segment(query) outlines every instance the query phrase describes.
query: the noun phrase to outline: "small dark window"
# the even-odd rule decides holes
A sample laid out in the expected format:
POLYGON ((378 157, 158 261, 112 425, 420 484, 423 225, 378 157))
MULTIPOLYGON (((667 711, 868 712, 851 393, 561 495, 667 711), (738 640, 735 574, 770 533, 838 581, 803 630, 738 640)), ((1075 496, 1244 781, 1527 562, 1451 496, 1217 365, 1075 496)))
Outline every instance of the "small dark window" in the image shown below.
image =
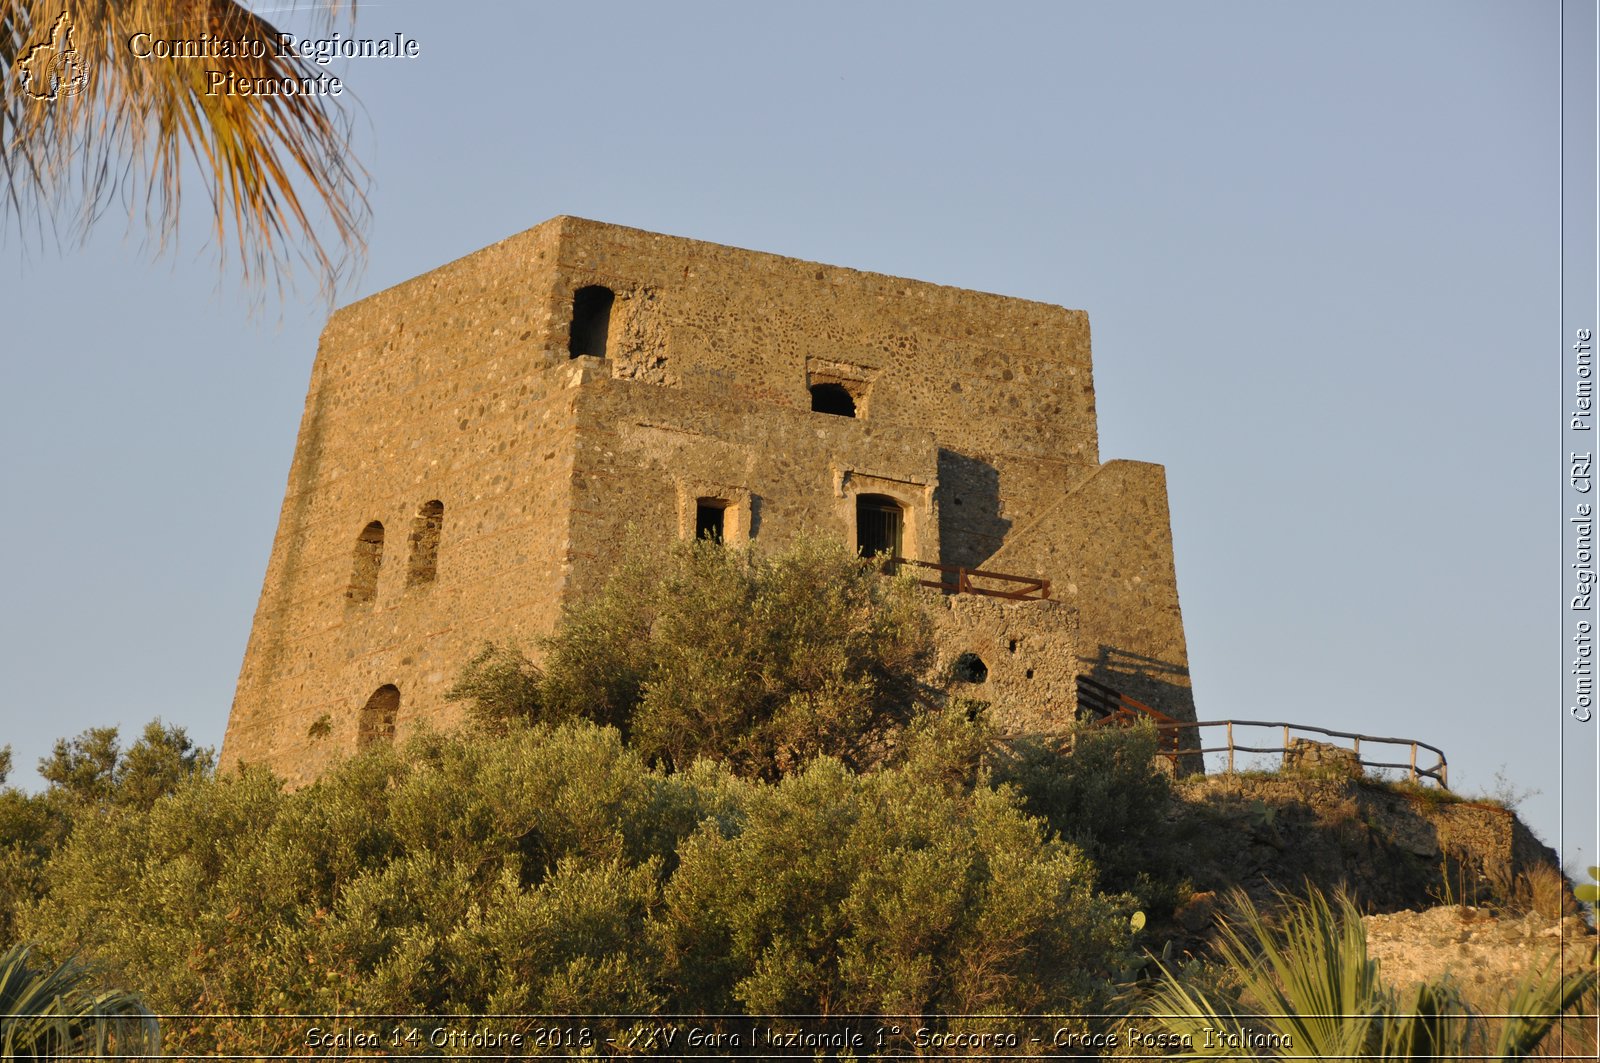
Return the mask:
POLYGON ((972 683, 985 683, 988 675, 988 669, 984 661, 977 654, 969 652, 961 654, 955 662, 952 669, 953 677, 958 681, 972 683))
POLYGON ((822 413, 854 418, 856 414, 856 407, 854 398, 846 388, 837 384, 826 383, 812 385, 810 389, 812 411, 822 413))
POLYGON ((397 687, 391 684, 386 684, 375 691, 361 709, 358 717, 357 748, 364 748, 380 741, 392 742, 395 736, 395 723, 400 701, 400 694, 397 687))
POLYGON ((444 506, 441 500, 433 500, 423 505, 414 521, 410 544, 411 556, 407 579, 408 586, 431 582, 436 578, 437 558, 442 528, 444 506))
POLYGON ((569 343, 569 356, 595 355, 603 357, 607 354, 608 334, 615 293, 605 286, 592 285, 578 289, 574 296, 572 320, 569 343))
POLYGON ((695 539, 708 539, 717 543, 723 542, 725 525, 725 517, 728 504, 724 499, 702 498, 697 501, 695 539))
POLYGON ((370 602, 375 598, 378 579, 381 568, 384 537, 384 528, 381 522, 373 521, 367 525, 358 538, 354 553, 352 577, 347 592, 347 601, 353 604, 370 602))
POLYGON ((859 495, 856 506, 857 541, 858 553, 862 556, 885 554, 894 557, 902 556, 903 510, 893 499, 882 495, 859 495))

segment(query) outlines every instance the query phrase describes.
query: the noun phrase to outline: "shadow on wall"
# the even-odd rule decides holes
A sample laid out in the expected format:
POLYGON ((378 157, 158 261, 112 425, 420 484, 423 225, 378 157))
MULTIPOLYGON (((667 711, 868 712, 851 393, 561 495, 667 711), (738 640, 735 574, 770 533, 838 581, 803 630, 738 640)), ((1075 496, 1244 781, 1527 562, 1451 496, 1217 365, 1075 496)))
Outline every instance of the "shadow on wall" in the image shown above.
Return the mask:
MULTIPOLYGON (((1188 684, 1189 670, 1185 666, 1101 644, 1097 657, 1080 659, 1085 668, 1083 675, 1117 692, 1182 721, 1196 721, 1192 690, 1188 684)), ((1179 749, 1200 749, 1198 729, 1187 729, 1180 733, 1179 749)), ((1198 765, 1199 757, 1185 757, 1185 770, 1192 770, 1198 765)))
POLYGON ((1000 548, 1012 523, 1000 516, 999 473, 993 466, 978 459, 941 448, 938 453, 940 559, 943 564, 979 569, 1000 548))

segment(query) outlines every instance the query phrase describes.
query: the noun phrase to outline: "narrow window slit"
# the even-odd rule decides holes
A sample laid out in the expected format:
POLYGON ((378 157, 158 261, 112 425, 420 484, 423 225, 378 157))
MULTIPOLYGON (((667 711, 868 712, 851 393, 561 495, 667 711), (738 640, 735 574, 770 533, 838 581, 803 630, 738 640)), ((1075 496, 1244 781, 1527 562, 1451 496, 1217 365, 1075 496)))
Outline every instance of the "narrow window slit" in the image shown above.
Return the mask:
POLYGON ((408 587, 435 581, 437 573, 437 560, 443 522, 444 504, 437 499, 422 505, 414 521, 410 540, 411 554, 407 580, 408 587))
POLYGON ((615 297, 610 287, 591 285, 576 290, 573 302, 573 313, 569 339, 569 355, 574 358, 586 355, 605 357, 607 353, 610 319, 615 297))
POLYGON ((360 604, 374 601, 381 567, 384 541, 384 527, 380 521, 372 521, 362 531, 355 546, 351 581, 346 593, 348 604, 360 604))
POLYGON ((357 748, 365 748, 379 742, 393 742, 395 735, 395 723, 400 701, 400 693, 394 684, 387 684, 378 688, 369 698, 360 711, 357 723, 357 748))

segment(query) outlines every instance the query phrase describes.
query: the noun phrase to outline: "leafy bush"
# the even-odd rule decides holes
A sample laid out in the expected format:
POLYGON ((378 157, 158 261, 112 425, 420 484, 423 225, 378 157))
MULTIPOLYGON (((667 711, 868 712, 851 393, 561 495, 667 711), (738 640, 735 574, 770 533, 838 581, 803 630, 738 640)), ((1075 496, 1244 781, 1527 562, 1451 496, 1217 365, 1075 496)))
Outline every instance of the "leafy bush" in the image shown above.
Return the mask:
MULTIPOLYGON (((293 794, 263 771, 198 780, 148 809, 114 809, 83 821, 46 869, 46 897, 25 911, 21 930, 54 954, 83 949, 141 985, 161 1012, 256 1013, 562 1011, 583 994, 616 1010, 653 1011, 644 921, 678 840, 719 807, 716 787, 694 772, 669 779, 652 773, 608 730, 577 726, 523 731, 498 740, 425 734, 401 750, 380 746, 293 794)), ((300 1046, 286 1025, 215 1020, 173 1034, 191 1051, 287 1051, 300 1046)))
MULTIPOLYGON (((209 775, 215 762, 209 749, 195 747, 182 728, 169 727, 156 720, 147 725, 138 741, 126 751, 121 750, 117 728, 94 728, 74 738, 56 741, 51 757, 40 761, 39 772, 49 785, 41 794, 30 795, 10 786, 0 790, 0 943, 19 940, 15 923, 17 909, 26 899, 39 897, 43 889, 43 867, 69 834, 75 821, 86 813, 108 807, 148 809, 161 797, 174 792, 188 780, 209 775)), ((7 746, 0 761, 0 783, 4 783, 10 764, 10 750, 7 746)))
POLYGON ((1006 790, 952 788, 925 774, 917 761, 864 776, 824 758, 774 786, 746 786, 740 819, 732 827, 707 824, 682 847, 682 867, 666 887, 665 950, 670 978, 682 988, 685 1005, 696 1011, 828 1014, 854 1012, 932 1016, 959 1013, 1097 1010, 1104 1002, 1110 974, 1129 958, 1128 901, 1094 894, 1094 868, 1077 849, 1046 838, 1043 824, 1022 814, 1006 790))
POLYGON ((294 793, 264 772, 194 777, 148 807, 107 801, 94 816, 82 816, 43 869, 41 899, 22 906, 19 929, 49 955, 87 954, 165 1013, 213 1016, 173 1023, 166 1037, 180 1053, 283 1054, 303 1050, 304 1025, 225 1017, 238 1014, 667 1012, 790 1011, 1092 1010, 1107 996, 1109 973, 1127 964, 1129 900, 1096 894, 1092 863, 1019 809, 1015 793, 954 770, 972 751, 960 728, 922 727, 897 766, 861 775, 824 756, 777 784, 742 777, 706 760, 669 775, 626 746, 616 730, 583 721, 513 728, 503 736, 422 734, 401 747, 377 746, 294 793))
POLYGON ((1009 741, 1005 755, 995 759, 995 778, 1018 789, 1026 812, 1042 818, 1066 840, 1081 847, 1099 869, 1104 889, 1134 893, 1148 908, 1169 909, 1175 904, 1182 874, 1169 817, 1171 790, 1169 776, 1155 764, 1156 736, 1153 726, 1130 727, 1079 727, 1063 741, 1026 737, 1009 741))
POLYGON ((909 581, 884 579, 871 564, 824 540, 802 540, 779 554, 727 549, 707 541, 676 544, 664 558, 635 548, 597 596, 568 610, 559 634, 546 641, 543 671, 514 647, 488 646, 468 667, 448 697, 467 702, 470 716, 500 731, 513 722, 557 722, 580 717, 617 727, 650 762, 683 768, 702 756, 722 760, 740 774, 772 779, 824 753, 858 768, 882 758, 889 735, 912 716, 916 706, 917 678, 930 656, 929 627, 909 581))

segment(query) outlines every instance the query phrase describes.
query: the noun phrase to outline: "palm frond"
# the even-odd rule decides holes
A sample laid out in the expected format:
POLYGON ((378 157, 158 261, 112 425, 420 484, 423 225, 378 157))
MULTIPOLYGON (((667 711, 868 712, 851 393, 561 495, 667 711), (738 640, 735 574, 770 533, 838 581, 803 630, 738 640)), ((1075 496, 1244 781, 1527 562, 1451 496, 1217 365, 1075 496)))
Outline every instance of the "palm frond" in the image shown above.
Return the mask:
POLYGON ((1530 1055, 1564 1013, 1595 987, 1595 973, 1529 979, 1519 986, 1506 1008, 1507 1018, 1491 1053, 1482 1057, 1483 1025, 1453 981, 1445 977, 1415 986, 1403 997, 1384 984, 1377 964, 1368 954, 1364 924, 1354 904, 1342 893, 1330 901, 1313 889, 1304 899, 1280 895, 1276 927, 1240 892, 1231 899, 1236 915, 1222 923, 1216 949, 1227 982, 1237 986, 1237 1002, 1222 1003, 1216 989, 1160 966, 1161 979, 1147 1000, 1145 1012, 1165 1029, 1191 1038, 1195 1054, 1237 1055, 1237 1050, 1211 1050, 1206 1029, 1241 1036, 1244 1045, 1265 1046, 1269 1056, 1281 1045, 1285 1057, 1429 1060, 1464 1057, 1514 1060, 1530 1055), (1252 1042, 1247 1035, 1253 1031, 1273 1035, 1252 1042))
POLYGON ((1196 1055, 1231 1057, 1237 1053, 1214 1034, 1220 1032, 1241 1036, 1246 1028, 1231 1004, 1212 990, 1179 977, 1158 960, 1161 980, 1151 993, 1147 1005, 1147 1012, 1156 1018, 1163 1029, 1184 1039, 1196 1055))
MULTIPOLYGON (((239 92, 236 86, 301 86, 325 73, 323 68, 277 46, 278 28, 234 0, 0 0, 0 52, 5 94, 0 110, 0 142, 8 212, 20 221, 53 225, 66 220, 77 237, 118 200, 165 245, 176 233, 187 163, 197 164, 209 198, 219 253, 232 241, 247 280, 282 279, 297 260, 310 264, 329 293, 359 259, 367 217, 365 172, 351 157, 351 122, 337 97, 303 92, 239 92), (21 65, 66 14, 69 18, 71 47, 85 75, 79 90, 44 100, 23 88, 21 65), (132 42, 139 41, 230 41, 250 44, 224 54, 141 58, 132 42)), ((331 27, 354 9, 354 3, 315 4, 321 24, 331 27)))
POLYGON ((0 1059, 153 1054, 160 1052, 159 1023, 136 995, 122 991, 97 989, 92 971, 72 960, 54 966, 34 964, 27 946, 15 946, 0 957, 0 1059))
POLYGON ((1596 986, 1596 976, 1593 970, 1567 976, 1558 969, 1552 974, 1530 978, 1520 983, 1506 1008, 1506 1018, 1493 1053, 1494 1058, 1504 1060, 1526 1058, 1531 1054, 1559 1019, 1596 986))
POLYGON ((1302 900, 1284 900, 1281 929, 1274 931, 1254 904, 1241 892, 1232 897, 1236 916, 1223 924, 1219 952, 1224 962, 1239 975, 1245 996, 1263 1017, 1259 1024, 1282 1036, 1299 1051, 1327 1057, 1357 1055, 1372 1051, 1375 1034, 1374 1018, 1389 1005, 1375 962, 1368 957, 1362 924, 1352 902, 1340 893, 1332 906, 1319 891, 1302 900))

